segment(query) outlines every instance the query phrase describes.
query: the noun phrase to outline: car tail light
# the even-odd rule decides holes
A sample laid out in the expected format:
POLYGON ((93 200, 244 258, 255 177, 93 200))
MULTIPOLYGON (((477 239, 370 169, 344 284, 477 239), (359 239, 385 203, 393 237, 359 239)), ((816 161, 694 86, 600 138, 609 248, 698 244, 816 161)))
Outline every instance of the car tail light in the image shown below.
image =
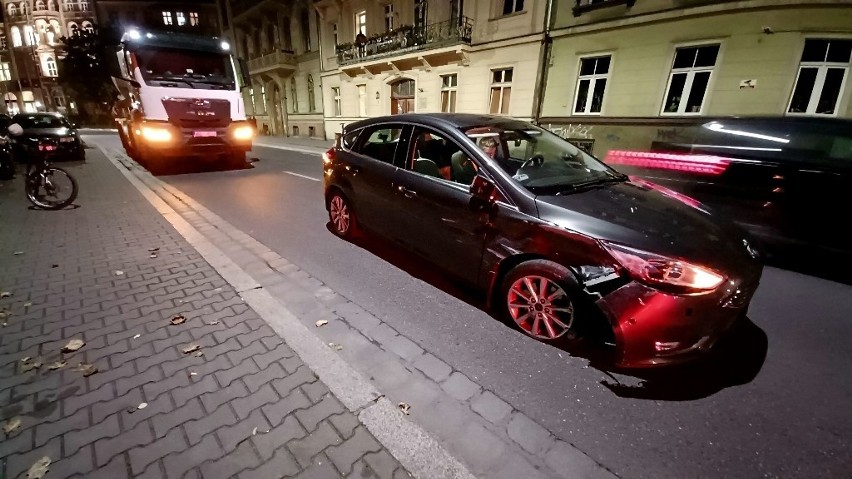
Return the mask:
POLYGON ((725 280, 725 276, 711 269, 689 263, 679 259, 671 258, 612 243, 603 242, 604 246, 612 255, 631 275, 634 279, 654 287, 678 293, 698 293, 712 291, 721 285, 725 280))
POLYGON ((620 164, 639 167, 710 175, 715 176, 720 175, 726 171, 731 161, 731 159, 712 155, 696 155, 616 150, 612 150, 607 153, 605 163, 612 164, 620 164))
POLYGON ((323 162, 326 166, 332 163, 335 159, 335 148, 333 147, 322 154, 323 162))

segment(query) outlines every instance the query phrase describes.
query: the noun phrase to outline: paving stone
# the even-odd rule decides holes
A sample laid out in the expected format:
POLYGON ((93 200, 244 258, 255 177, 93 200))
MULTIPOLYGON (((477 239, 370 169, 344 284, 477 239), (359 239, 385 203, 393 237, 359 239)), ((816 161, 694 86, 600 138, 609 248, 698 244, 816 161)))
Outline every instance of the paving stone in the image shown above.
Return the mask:
MULTIPOLYGON (((198 396, 204 406, 204 409, 209 412, 213 412, 221 405, 234 399, 248 396, 249 392, 245 385, 240 381, 233 381, 230 385, 224 388, 217 388, 210 392, 198 396)), ((213 376, 207 376, 202 380, 208 380, 215 383, 213 376)))
POLYGON ((380 450, 382 451, 367 453, 362 460, 367 463, 378 478, 387 479, 392 478, 395 470, 400 467, 399 463, 387 450, 380 450))
POLYGON ((201 476, 205 479, 227 479, 246 469, 253 469, 260 465, 261 461, 250 442, 244 442, 234 450, 228 453, 220 459, 214 462, 209 462, 202 464, 200 468, 201 476))
POLYGON ((271 383, 281 397, 289 395, 291 391, 304 384, 315 382, 318 378, 308 367, 303 365, 296 372, 291 375, 279 380, 275 380, 271 383))
POLYGON ((294 477, 297 479, 325 479, 341 477, 340 473, 335 469, 331 461, 323 454, 317 455, 306 469, 294 477))
POLYGON ((516 411, 512 414, 507 427, 507 432, 510 438, 517 443, 528 452, 537 456, 543 454, 551 445, 555 438, 544 428, 523 414, 516 411))
MULTIPOLYGON (((118 397, 122 396, 132 389, 142 386, 144 390, 149 383, 155 383, 162 382, 165 378, 162 372, 158 366, 153 366, 141 372, 126 378, 118 379, 115 383, 116 393, 118 397)), ((150 400, 154 398, 149 396, 150 400)), ((129 365, 133 363, 125 363, 129 365)))
POLYGON ((328 422, 322 422, 314 431, 307 434, 306 437, 289 442, 287 446, 299 464, 305 467, 311 464, 313 458, 320 452, 333 445, 337 445, 341 443, 341 439, 328 422))
POLYGON ((150 382, 146 384, 142 388, 146 398, 152 400, 154 399, 163 393, 180 387, 184 387, 190 384, 189 376, 185 374, 177 374, 170 376, 156 382, 150 382))
MULTIPOLYGON (((199 380, 191 380, 189 385, 171 390, 169 393, 173 399, 177 407, 181 407, 189 401, 204 394, 215 392, 220 389, 213 376, 205 376, 199 380)), ((178 372, 177 374, 183 374, 183 372, 178 372)), ((207 411, 213 411, 211 409, 207 411)))
POLYGON ((331 459, 338 471, 345 475, 350 473, 352 469, 352 465, 360 458, 369 452, 376 452, 381 451, 382 447, 363 425, 356 428, 352 437, 346 440, 338 446, 331 446, 326 451, 326 455, 331 459))
POLYGON ((142 409, 138 409, 138 404, 136 409, 130 409, 134 406, 128 406, 124 411, 120 413, 123 428, 126 429, 135 427, 139 423, 157 415, 166 414, 174 410, 171 399, 167 393, 160 396, 152 401, 148 402, 146 407, 142 409))
POLYGON ((184 425, 190 444, 196 444, 204 437, 213 431, 223 426, 232 425, 237 422, 237 418, 228 404, 221 406, 215 411, 202 417, 201 419, 188 422, 184 425))
POLYGON ((238 418, 241 420, 249 416, 250 412, 267 404, 273 403, 278 401, 279 397, 272 387, 268 384, 263 386, 256 392, 249 395, 243 398, 234 399, 230 403, 234 410, 238 418))
POLYGON ((289 394, 276 402, 262 406, 262 410, 273 426, 280 424, 284 418, 288 416, 297 410, 309 407, 312 403, 302 391, 297 388, 289 394))
POLYGON ((296 475, 301 469, 299 465, 286 449, 282 447, 276 451, 273 457, 262 464, 258 468, 251 470, 245 470, 239 474, 239 479, 267 479, 277 477, 288 477, 296 475))
POLYGON ((320 402, 305 409, 297 410, 295 413, 296 416, 308 432, 313 431, 321 421, 328 419, 331 415, 343 413, 345 410, 342 404, 334 396, 329 394, 324 397, 320 402))
POLYGON ((414 361, 414 366, 423 372, 428 377, 436 382, 440 382, 449 377, 450 373, 452 372, 452 368, 444 362, 431 354, 427 353, 420 356, 414 361))
POLYGON ((242 419, 232 426, 223 426, 215 431, 220 443, 225 451, 231 451, 235 449, 238 444, 253 436, 253 432, 257 435, 265 435, 272 429, 265 417, 260 409, 256 409, 251 412, 247 418, 242 419))
POLYGON ((95 467, 93 460, 94 456, 91 445, 85 446, 72 456, 61 459, 57 457, 50 467, 50 470, 61 474, 61 476, 57 475, 56 477, 70 477, 78 475, 88 478, 95 467))
POLYGON ((103 421, 88 428, 69 432, 62 437, 63 441, 64 451, 66 455, 71 455, 77 452, 80 447, 90 444, 102 438, 111 438, 117 436, 120 432, 120 427, 117 415, 113 415, 108 417, 103 421))
POLYGON ((106 384, 95 390, 82 395, 69 397, 64 400, 64 408, 65 414, 72 414, 82 407, 97 403, 103 401, 107 401, 114 398, 114 389, 111 384, 106 384))
POLYGON ((0 458, 8 456, 14 453, 19 453, 24 452, 30 449, 33 439, 33 429, 28 429, 19 432, 11 436, 11 438, 5 438, 4 441, 0 442, 0 458))
POLYGON ((6 476, 13 479, 22 476, 26 476, 25 472, 30 468, 33 463, 42 457, 47 456, 53 458, 57 458, 61 457, 61 443, 60 438, 54 438, 43 446, 31 450, 28 448, 27 452, 10 456, 6 460, 6 476))
POLYGON ((494 433, 477 423, 471 422, 460 434, 449 441, 449 450, 451 450, 462 460, 474 461, 483 468, 487 470, 497 466, 501 460, 507 449, 506 444, 494 433))
POLYGON ((259 371, 254 362, 248 359, 237 365, 227 370, 219 371, 214 374, 217 380, 222 387, 227 387, 234 379, 243 377, 247 375, 254 374, 259 371))
POLYGON ((111 368, 101 371, 87 378, 89 390, 94 390, 98 389, 103 385, 114 381, 120 378, 127 378, 136 374, 136 370, 133 363, 126 363, 117 368, 111 368))
POLYGON ((184 437, 183 431, 178 427, 174 427, 165 436, 154 442, 145 446, 131 449, 128 454, 131 467, 133 474, 139 474, 147 469, 149 465, 166 456, 171 453, 181 452, 187 449, 189 445, 184 437))
POLYGON ((100 440, 94 443, 96 462, 97 467, 107 464, 113 457, 134 447, 148 444, 154 439, 147 422, 142 422, 132 429, 126 431, 115 437, 100 440))
POLYGON ((329 389, 325 384, 320 381, 316 381, 316 382, 304 384, 300 387, 305 393, 311 401, 315 403, 321 400, 330 393, 329 389))
POLYGON ((258 373, 251 375, 247 375, 242 378, 243 381, 248 388, 250 392, 254 392, 275 379, 280 379, 288 376, 288 374, 279 363, 273 363, 265 368, 260 369, 258 373))
POLYGON ((471 408, 476 412, 489 421, 493 423, 497 423, 506 418, 513 408, 510 405, 489 391, 485 391, 471 401, 471 408))
MULTIPOLYGON (((124 395, 109 401, 101 402, 94 405, 90 408, 93 423, 99 423, 105 418, 111 415, 124 410, 131 406, 135 406, 144 401, 141 389, 133 389, 124 395)), ((109 387, 109 384, 104 387, 109 387)))
POLYGON ((163 467, 165 469, 168 479, 182 479, 185 473, 208 460, 221 458, 223 454, 221 447, 217 443, 213 434, 204 437, 200 442, 189 448, 178 453, 171 454, 162 459, 163 467))
POLYGON ((573 446, 561 440, 556 440, 544 456, 544 461, 546 465, 555 471, 570 471, 574 477, 589 478, 601 478, 612 477, 614 476, 603 468, 587 455, 573 446))
POLYGON ((45 444, 50 439, 61 436, 71 431, 87 429, 90 424, 88 411, 85 409, 81 409, 71 415, 63 418, 57 421, 37 425, 35 429, 35 446, 38 447, 45 444))
POLYGON ((186 355, 181 352, 176 348, 170 348, 155 355, 148 357, 143 357, 136 360, 135 363, 138 371, 145 371, 158 365, 162 366, 165 362, 171 362, 186 358, 186 355))
POLYGON ((472 381, 463 374, 459 372, 454 372, 443 382, 441 383, 441 387, 451 396, 461 401, 465 401, 471 398, 481 390, 480 386, 472 381))
MULTIPOLYGON (((411 360, 423 354, 423 349, 411 340, 401 335, 397 335, 388 343, 382 345, 385 349, 397 355, 406 360, 411 360)), ((434 358, 434 356, 428 355, 430 356, 434 358)))

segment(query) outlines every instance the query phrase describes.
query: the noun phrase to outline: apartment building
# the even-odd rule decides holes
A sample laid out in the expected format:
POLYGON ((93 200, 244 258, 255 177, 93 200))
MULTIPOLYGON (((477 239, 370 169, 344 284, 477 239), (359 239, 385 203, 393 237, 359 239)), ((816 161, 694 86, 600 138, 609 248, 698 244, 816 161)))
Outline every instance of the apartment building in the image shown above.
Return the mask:
POLYGON ((261 133, 283 136, 307 136, 321 138, 325 137, 320 79, 320 45, 318 33, 319 19, 311 0, 220 0, 219 5, 224 35, 232 41, 239 55, 246 59, 252 84, 244 93, 247 112, 256 118, 261 133))
POLYGON ((2 5, 2 28, 0 32, 0 87, 4 100, 5 113, 12 114, 20 112, 51 111, 67 112, 74 105, 57 84, 58 70, 57 48, 61 37, 75 34, 84 30, 94 31, 96 21, 89 0, 3 0, 2 5))
POLYGON ((744 115, 852 117, 852 88, 848 80, 852 50, 852 1, 846 0, 713 0, 578 0, 571 2, 554 2, 550 50, 542 86, 543 100, 539 121, 562 135, 576 140, 603 158, 609 149, 644 149, 651 141, 676 135, 680 126, 718 116, 744 115))
POLYGON ((132 27, 208 35, 217 35, 221 34, 217 5, 215 0, 169 0, 165 1, 137 0, 96 0, 95 9, 100 25, 117 25, 122 31, 132 27))

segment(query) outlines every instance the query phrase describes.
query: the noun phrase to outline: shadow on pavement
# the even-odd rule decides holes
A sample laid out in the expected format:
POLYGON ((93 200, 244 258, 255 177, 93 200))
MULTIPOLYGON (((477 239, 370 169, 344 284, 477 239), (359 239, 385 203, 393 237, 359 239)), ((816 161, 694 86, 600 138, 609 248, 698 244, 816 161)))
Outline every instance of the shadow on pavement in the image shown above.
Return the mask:
MULTIPOLYGON (((614 363, 615 349, 598 341, 582 338, 568 338, 553 346, 575 357, 589 360, 589 366, 599 370, 607 377, 600 382, 615 395, 625 398, 672 401, 690 401, 708 397, 726 388, 749 383, 755 378, 763 366, 768 349, 768 338, 764 331, 744 316, 721 338, 710 352, 688 364, 658 368, 625 370, 617 368, 614 363)), ((458 280, 395 243, 372 235, 360 234, 352 243, 411 275, 486 313, 514 330, 514 326, 508 323, 487 307, 485 295, 458 280)), ((333 234, 330 223, 325 226, 333 234)))

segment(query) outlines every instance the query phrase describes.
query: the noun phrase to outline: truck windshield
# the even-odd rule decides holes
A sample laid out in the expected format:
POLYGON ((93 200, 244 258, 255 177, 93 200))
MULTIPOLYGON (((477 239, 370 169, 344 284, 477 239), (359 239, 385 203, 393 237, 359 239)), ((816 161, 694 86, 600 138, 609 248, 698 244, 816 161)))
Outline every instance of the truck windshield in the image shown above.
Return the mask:
POLYGON ((231 60, 229 55, 222 53, 154 47, 148 47, 135 50, 135 56, 143 78, 147 84, 155 86, 172 86, 186 88, 217 89, 235 89, 235 79, 231 60))

